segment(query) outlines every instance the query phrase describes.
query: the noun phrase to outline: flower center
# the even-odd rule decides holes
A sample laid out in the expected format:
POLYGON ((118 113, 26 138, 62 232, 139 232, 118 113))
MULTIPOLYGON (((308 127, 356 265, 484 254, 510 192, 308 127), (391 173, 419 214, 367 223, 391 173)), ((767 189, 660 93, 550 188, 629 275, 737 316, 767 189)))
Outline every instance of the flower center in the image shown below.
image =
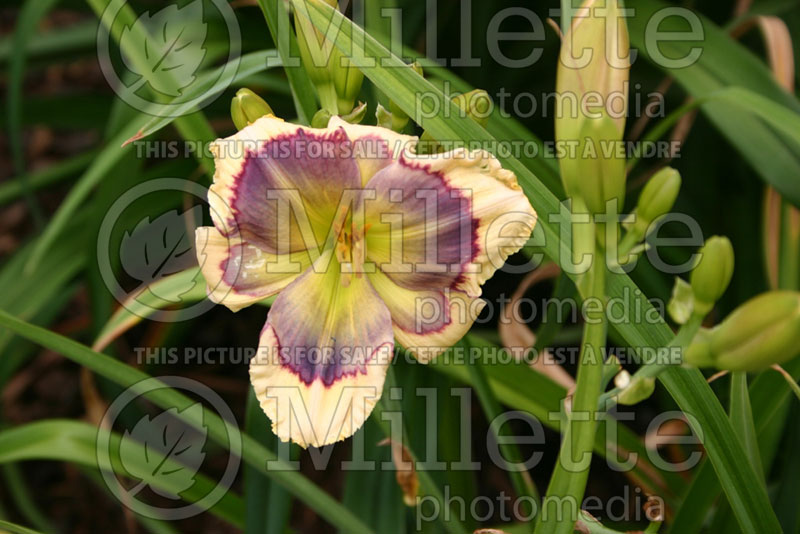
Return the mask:
POLYGON ((365 234, 370 225, 366 224, 362 225, 354 222, 349 210, 343 217, 338 217, 334 227, 338 237, 335 247, 335 255, 341 270, 340 284, 345 287, 349 287, 353 274, 359 279, 363 274, 363 266, 365 258, 365 234))

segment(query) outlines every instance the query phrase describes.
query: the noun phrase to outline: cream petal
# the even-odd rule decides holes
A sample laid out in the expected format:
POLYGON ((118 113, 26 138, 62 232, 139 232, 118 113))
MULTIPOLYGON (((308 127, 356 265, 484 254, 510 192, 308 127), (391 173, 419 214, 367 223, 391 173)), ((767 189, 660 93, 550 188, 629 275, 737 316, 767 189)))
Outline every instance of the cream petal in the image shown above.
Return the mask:
POLYGON ((328 128, 342 128, 352 143, 355 158, 358 164, 363 185, 380 170, 399 158, 405 152, 413 153, 418 141, 417 137, 397 133, 392 130, 377 126, 367 126, 348 123, 337 116, 333 116, 329 121, 328 128))
POLYGON ((199 265, 206 280, 209 298, 213 301, 226 306, 234 312, 277 293, 307 269, 310 264, 309 254, 305 252, 283 255, 270 254, 249 243, 244 242, 238 234, 224 236, 214 227, 198 227, 195 234, 195 242, 199 265))
POLYGON ((258 355, 251 362, 250 370, 251 380, 262 408, 273 423, 273 431, 283 440, 291 440, 303 446, 322 446, 348 437, 362 425, 380 396, 386 371, 393 357, 393 338, 391 318, 388 310, 365 276, 352 276, 346 286, 341 283, 342 279, 338 263, 330 260, 330 254, 326 253, 302 275, 279 294, 271 309, 260 339, 258 355))
POLYGON ((380 272, 368 274, 371 283, 391 312, 395 338, 402 346, 422 362, 426 363, 448 349, 465 335, 479 315, 485 304, 482 299, 468 296, 464 292, 447 288, 440 290, 413 290, 402 287, 393 282, 388 276, 380 272))
POLYGON ((457 149, 446 153, 429 155, 405 154, 402 159, 412 166, 423 168, 429 173, 441 176, 447 187, 460 193, 469 200, 468 216, 471 220, 475 238, 470 260, 463 265, 462 274, 451 288, 461 290, 473 297, 480 296, 482 284, 491 277, 504 263, 508 257, 522 248, 528 240, 536 223, 537 215, 518 183, 514 173, 502 168, 498 160, 487 151, 468 151, 464 149, 457 149))
POLYGON ((367 257, 399 285, 416 290, 449 288, 462 291, 471 297, 481 296, 480 286, 514 253, 526 243, 536 222, 536 214, 516 181, 514 174, 501 168, 499 162, 488 153, 457 151, 429 156, 406 155, 377 173, 365 187, 366 208, 367 220, 370 225, 366 238, 367 257))
POLYGON ((209 197, 214 224, 224 236, 237 231, 244 240, 267 252, 281 254, 303 250, 320 250, 333 233, 335 219, 341 212, 340 204, 348 208, 357 196, 361 185, 359 169, 353 155, 352 145, 343 129, 314 129, 291 125, 273 117, 263 117, 231 137, 215 141, 210 148, 215 156, 216 170, 209 197))
POLYGON ((471 200, 460 191, 451 189, 441 174, 429 172, 426 168, 409 163, 404 157, 376 173, 364 189, 365 220, 369 226, 366 236, 366 257, 396 283, 407 288, 422 290, 432 288, 440 289, 454 286, 473 257, 477 236, 470 212, 471 200))

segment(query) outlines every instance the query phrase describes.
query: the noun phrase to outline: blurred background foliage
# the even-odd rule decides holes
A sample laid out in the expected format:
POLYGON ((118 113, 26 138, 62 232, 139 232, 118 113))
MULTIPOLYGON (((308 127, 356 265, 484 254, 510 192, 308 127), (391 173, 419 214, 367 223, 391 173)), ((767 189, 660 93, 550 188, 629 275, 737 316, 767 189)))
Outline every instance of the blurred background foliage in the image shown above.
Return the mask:
MULTIPOLYGON (((393 471, 316 471, 306 452, 291 451, 301 461, 301 471, 273 477, 261 466, 267 450, 278 450, 267 420, 254 406, 245 364, 215 362, 207 365, 151 364, 136 359, 135 347, 253 347, 267 311, 263 306, 234 314, 218 307, 185 322, 129 324, 95 344, 119 306, 103 283, 96 258, 98 229, 111 204, 132 186, 155 178, 179 177, 209 184, 209 160, 188 155, 137 154, 137 145, 120 146, 140 129, 152 126, 151 118, 118 99, 98 67, 97 32, 104 1, 9 0, 0 7, 0 59, 4 105, 0 118, 0 308, 9 315, 97 348, 107 359, 28 326, 4 320, 0 333, 0 382, 2 386, 0 500, 0 530, 17 531, 14 522, 44 532, 329 532, 413 532, 415 512, 405 504, 393 471), (108 403, 134 378, 132 367, 150 375, 185 375, 210 386, 227 401, 253 442, 229 498, 200 516, 173 523, 132 514, 111 495, 100 478, 94 455, 94 430, 108 403)), ((645 124, 628 119, 629 140, 663 126, 665 137, 682 141, 680 155, 669 162, 684 178, 674 210, 696 219, 705 236, 722 233, 732 240, 738 258, 732 284, 714 313, 719 318, 748 298, 770 287, 799 288, 800 222, 790 202, 800 202, 800 153, 790 136, 768 120, 748 112, 749 101, 719 99, 679 112, 676 123, 658 117, 645 124), (789 201, 766 190, 774 185, 789 201)), ((710 0, 679 3, 702 15, 706 37, 698 66, 674 72, 653 65, 643 53, 631 70, 631 103, 643 108, 650 93, 663 91, 665 115, 723 88, 743 87, 786 108, 786 124, 795 124, 800 106, 793 91, 798 71, 779 72, 800 42, 800 5, 795 1, 714 2, 710 0)), ((476 459, 489 466, 487 405, 529 411, 541 419, 558 407, 567 390, 562 385, 521 365, 486 366, 485 376, 463 366, 421 366, 399 358, 392 379, 404 392, 402 403, 410 450, 425 458, 427 433, 438 429, 437 459, 456 459, 467 440, 476 459), (431 415, 416 388, 432 388, 438 401, 431 415), (466 405, 449 391, 466 383, 476 388, 466 405), (458 412, 466 408, 473 433, 463 436, 458 412)), ((444 69, 426 66, 426 76, 439 88, 449 82, 452 93, 480 87, 493 96, 531 93, 539 101, 554 90, 560 37, 546 25, 543 41, 502 43, 505 56, 522 59, 541 46, 541 58, 525 69, 508 69, 492 59, 485 36, 493 15, 520 3, 439 0, 435 4, 438 57, 459 58, 466 43, 481 67, 450 64, 444 69)), ((641 506, 644 493, 661 495, 667 503, 669 532, 735 532, 740 529, 708 461, 678 476, 646 463, 626 477, 605 465, 602 436, 586 493, 604 500, 627 494, 628 506, 641 506)), ((147 139, 165 141, 206 141, 231 134, 230 99, 239 87, 249 87, 266 99, 278 116, 291 120, 301 116, 292 93, 290 78, 281 67, 265 69, 265 51, 275 49, 267 22, 278 15, 273 0, 231 1, 249 69, 202 110, 160 127, 147 139)), ((766 485, 777 519, 786 533, 800 532, 797 405, 779 376, 765 372, 751 380, 750 393, 766 485)), ((423 494, 464 498, 520 494, 515 479, 494 465, 478 472, 452 470, 420 474, 423 494)), ((368 7, 366 30, 385 44, 386 23, 374 14, 381 6, 402 10, 402 44, 424 56, 427 43, 425 3, 414 0, 373 0, 368 7)), ((492 117, 488 132, 511 139, 553 140, 553 99, 548 106, 511 122, 492 117)), ((637 416, 619 432, 626 451, 653 446, 644 435, 653 416, 678 405, 661 385, 651 399, 628 410, 637 416)), ((132 206, 115 229, 111 249, 118 250, 124 233, 145 217, 188 208, 189 199, 162 192, 132 206)), ((229 38, 224 22, 208 7, 206 53, 200 73, 224 64, 229 38)), ((545 445, 519 446, 521 456, 543 451, 543 460, 529 473, 538 491, 544 491, 558 451, 558 430, 549 425, 545 445)), ((647 297, 668 301, 674 278, 642 262, 630 276, 647 297)), ((493 525, 515 533, 529 530, 495 515, 483 521, 425 522, 423 532, 466 532, 493 525)), ((553 346, 575 346, 580 340, 580 325, 563 320, 556 328, 536 322, 528 325, 553 346)), ((667 5, 653 0, 629 0, 632 47, 641 48, 648 13, 667 5)), ((563 198, 554 159, 541 157, 521 162, 558 197, 563 198)), ((378 445, 386 432, 373 416, 360 433, 370 457, 389 462, 392 448, 378 445)), ((643 158, 628 176, 629 208, 649 176, 668 161, 643 158)), ((572 296, 576 291, 566 276, 536 284, 526 294, 538 303, 551 296, 572 296)), ((485 297, 491 301, 514 292, 523 277, 504 272, 486 284, 485 297)), ((500 344, 495 317, 479 323, 464 344, 500 344)), ((203 473, 214 481, 224 467, 225 444, 209 444, 203 473)), ((370 122, 377 103, 388 100, 382 89, 366 80, 360 99, 367 102, 370 122)), ((663 252, 670 263, 685 262, 695 250, 679 246, 663 252)), ((694 452, 690 446, 668 445, 661 451, 676 462, 694 452)), ((530 31, 529 21, 515 16, 503 23, 502 31, 530 31)), ((614 522, 602 517, 606 526, 620 531, 646 528, 648 522, 614 522)), ((557 1, 525 4, 545 22, 557 1)), ((724 378, 711 384, 724 407, 729 404, 729 384, 724 378)), ((162 2, 131 1, 134 15, 161 9, 162 2)), ((335 446, 334 459, 348 459, 350 442, 335 446)), ((663 236, 685 237, 685 227, 667 225, 663 236)), ((610 344, 625 346, 624 336, 612 331, 610 344)), ((791 361, 785 368, 797 378, 800 365, 791 361)), ((511 427, 522 436, 530 431, 522 422, 511 427)), ((143 403, 131 420, 153 408, 143 403)), ((675 424, 671 431, 686 434, 687 425, 675 424)), ((511 263, 526 261, 521 253, 511 263)))

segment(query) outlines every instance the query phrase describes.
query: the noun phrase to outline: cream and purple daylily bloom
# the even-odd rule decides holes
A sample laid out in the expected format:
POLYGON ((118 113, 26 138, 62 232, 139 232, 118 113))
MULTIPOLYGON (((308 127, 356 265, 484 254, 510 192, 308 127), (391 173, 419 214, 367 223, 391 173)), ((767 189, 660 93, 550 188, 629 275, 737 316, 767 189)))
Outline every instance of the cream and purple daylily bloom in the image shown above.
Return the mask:
POLYGON ((431 156, 415 155, 416 139, 379 127, 351 125, 334 116, 325 130, 300 127, 269 116, 212 145, 217 167, 209 198, 214 226, 198 228, 196 239, 199 262, 209 287, 209 297, 235 311, 277 294, 261 334, 258 353, 250 362, 250 377, 260 404, 280 439, 318 447, 350 436, 363 424, 381 395, 385 374, 394 354, 394 339, 424 363, 449 347, 466 333, 482 308, 481 286, 507 259, 527 242, 537 217, 513 175, 487 152, 459 150, 431 156))

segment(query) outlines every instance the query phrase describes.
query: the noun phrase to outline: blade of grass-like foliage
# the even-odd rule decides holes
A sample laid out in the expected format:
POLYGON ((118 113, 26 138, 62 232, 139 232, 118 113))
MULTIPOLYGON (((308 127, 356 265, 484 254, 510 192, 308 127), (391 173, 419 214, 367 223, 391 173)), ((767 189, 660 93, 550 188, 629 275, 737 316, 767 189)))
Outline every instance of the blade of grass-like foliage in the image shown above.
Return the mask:
MULTIPOLYGON (((193 92, 177 97, 171 104, 180 104, 172 110, 172 115, 181 115, 190 111, 195 105, 191 102, 200 94, 206 94, 209 100, 215 98, 230 85, 226 80, 221 79, 221 74, 226 67, 221 66, 200 75, 197 81, 192 84, 193 92)), ((252 75, 280 65, 280 61, 274 58, 274 50, 264 50, 243 55, 239 60, 239 65, 236 75, 231 83, 236 83, 252 75)), ((147 137, 171 123, 173 119, 166 117, 152 117, 141 129, 136 135, 136 139, 147 137)))
MULTIPOLYGON (((524 157, 523 163, 558 198, 564 198, 564 192, 555 158, 548 154, 544 143, 517 120, 510 116, 504 116, 497 107, 488 118, 486 129, 493 137, 499 141, 518 144, 522 142, 535 148, 535 157, 524 157)), ((475 88, 435 61, 420 55, 410 47, 403 47, 404 56, 418 61, 423 68, 426 76, 439 87, 437 81, 448 82, 451 86, 451 91, 468 92, 475 88)))
MULTIPOLYGON (((96 48, 96 36, 97 26, 95 22, 81 22, 56 30, 39 33, 28 43, 26 52, 29 59, 36 59, 43 56, 80 52, 93 52, 96 48)), ((13 35, 0 39, 0 63, 7 62, 13 55, 14 50, 13 35)))
POLYGON ((731 374, 730 403, 730 415, 734 429, 739 437, 755 472, 760 476, 762 482, 766 488, 763 470, 751 406, 746 373, 742 372, 735 372, 731 374))
MULTIPOLYGON (((282 487, 273 482, 261 472, 249 465, 244 465, 244 490, 246 510, 245 534, 283 534, 287 528, 291 506, 291 495, 282 487)), ((253 389, 249 388, 246 408, 245 431, 266 448, 274 447, 277 443, 277 438, 270 430, 270 422, 260 407, 253 389)))
MULTIPOLYGON (((375 462, 375 469, 348 470, 345 477, 342 499, 343 504, 380 534, 402 534, 406 532, 405 521, 406 507, 403 503, 403 496, 394 471, 382 467, 386 463, 392 466, 391 446, 377 446, 385 437, 375 418, 369 418, 353 438, 353 448, 363 447, 365 460, 375 462)), ((348 534, 345 530, 338 534, 348 534)))
POLYGON ((22 183, 23 180, 27 182, 30 191, 34 191, 68 178, 88 166, 97 154, 96 151, 92 150, 70 158, 42 169, 42 170, 31 173, 25 178, 14 179, 0 185, 0 205, 9 203, 17 199, 24 193, 22 183))
MULTIPOLYGON (((74 215, 97 184, 122 157, 129 149, 124 145, 154 120, 150 127, 149 134, 178 120, 187 120, 196 115, 175 118, 151 119, 151 115, 142 113, 134 120, 128 123, 115 135, 111 138, 103 149, 97 154, 92 163, 65 198, 37 241, 36 248, 29 261, 26 270, 34 269, 45 252, 62 233, 65 225, 74 215)), ((214 98, 223 88, 213 85, 215 70, 198 76, 198 81, 186 90, 186 98, 194 98, 203 95, 207 98, 214 98)), ((232 83, 255 72, 267 67, 264 62, 260 63, 262 69, 254 69, 267 52, 255 52, 242 57, 242 61, 249 70, 237 73, 232 83)))
POLYGON ((206 299, 206 287, 199 268, 192 268, 160 279, 143 291, 128 298, 124 304, 111 317, 102 328, 97 338, 93 344, 93 349, 102 351, 109 343, 134 326, 156 310, 170 305, 169 298, 173 302, 191 302, 206 299))
POLYGON ((289 17, 282 0, 257 0, 267 23, 274 44, 277 49, 284 66, 300 123, 308 125, 318 109, 314 95, 315 90, 306 72, 299 63, 299 51, 294 32, 290 24, 289 17))
MULTIPOLYGON (((376 462, 376 469, 353 470, 346 473, 342 493, 342 503, 365 523, 375 528, 374 516, 378 505, 379 492, 375 489, 380 483, 381 478, 384 473, 379 469, 376 462)), ((379 442, 383 436, 376 422, 369 417, 362 427, 354 435, 353 440, 363 440, 366 445, 373 445, 379 442)), ((370 450, 365 446, 365 457, 373 461, 374 449, 370 450)), ((389 456, 378 458, 383 461, 390 461, 389 456)), ((339 534, 348 534, 344 531, 339 531, 339 534)))
MULTIPOLYGON (((16 462, 30 460, 55 460, 68 462, 97 468, 97 427, 88 423, 69 420, 50 419, 26 424, 10 429, 0 431, 0 463, 16 462)), ((195 476, 195 483, 185 490, 175 485, 173 477, 152 476, 143 480, 148 484, 181 495, 188 501, 197 502, 215 486, 215 482, 198 472, 195 476)), ((243 503, 235 493, 228 491, 222 499, 208 511, 235 526, 242 526, 243 503)), ((110 441, 111 461, 112 467, 116 473, 127 477, 126 468, 122 466, 118 454, 121 435, 112 432, 110 441)), ((139 455, 127 455, 125 461, 128 466, 138 465, 137 473, 148 474, 152 471, 144 462, 145 454, 139 455)), ((171 458, 164 458, 162 454, 154 449, 149 449, 149 454, 161 459, 168 470, 179 470, 181 465, 171 458)), ((132 443, 131 447, 145 447, 132 443)))
MULTIPOLYGON (((142 396, 164 409, 178 408, 177 418, 197 428, 205 427, 211 440, 225 447, 229 447, 229 436, 240 434, 242 439, 242 459, 279 483, 332 524, 355 534, 370 533, 370 529, 354 517, 352 513, 298 472, 292 470, 288 464, 251 437, 206 408, 198 418, 180 412, 194 404, 193 400, 173 389, 165 387, 142 393, 142 396), (267 469, 268 461, 274 462, 273 468, 267 469)), ((32 341, 58 353, 125 388, 131 387, 135 392, 142 381, 153 377, 66 337, 22 321, 0 309, 0 325, 32 341)))
MULTIPOLYGON (((800 109, 800 102, 778 86, 766 65, 712 22, 698 14, 692 13, 702 24, 704 34, 701 45, 702 54, 694 64, 681 68, 665 68, 652 58, 653 45, 648 49, 646 31, 655 14, 669 6, 659 0, 629 0, 625 5, 634 10, 635 16, 628 18, 631 45, 637 47, 642 55, 674 78, 695 98, 700 98, 726 87, 737 86, 748 89, 797 113, 800 109)), ((703 111, 720 132, 750 164, 754 171, 796 205, 800 205, 800 183, 796 178, 800 173, 800 145, 788 140, 784 132, 777 132, 746 111, 730 102, 710 102, 703 106, 703 111)), ((658 48, 668 58, 685 58, 699 45, 696 41, 659 41, 658 48)), ((682 31, 686 23, 678 17, 665 17, 659 25, 661 31, 682 31)))
MULTIPOLYGON (((389 366, 384 387, 384 392, 379 401, 375 406, 372 418, 380 427, 386 437, 391 439, 397 437, 392 434, 394 423, 390 424, 393 419, 390 414, 383 418, 384 413, 397 414, 402 412, 400 403, 396 400, 392 399, 388 392, 396 386, 395 372, 392 366, 389 366)), ((439 486, 434 480, 430 472, 424 469, 417 469, 416 473, 419 480, 420 494, 433 498, 438 504, 438 510, 444 510, 446 506, 452 508, 454 500, 446 501, 439 486)), ((461 521, 459 515, 454 512, 451 517, 443 513, 437 514, 437 518, 447 532, 454 534, 467 534, 468 530, 461 521)), ((414 465, 418 465, 418 457, 408 441, 410 439, 405 421, 400 418, 401 434, 409 459, 414 465)))
MULTIPOLYGON (((383 58, 375 66, 364 70, 365 75, 437 139, 460 140, 467 142, 482 141, 489 145, 494 139, 474 121, 460 116, 455 106, 431 84, 403 65, 400 59, 390 55, 386 49, 339 13, 317 0, 305 1, 293 0, 300 12, 306 5, 308 15, 316 27, 325 33, 331 23, 334 30, 328 34, 343 51, 354 50, 369 57, 383 58), (423 92, 435 98, 439 105, 439 113, 432 117, 416 117, 415 95, 423 92)), ((780 528, 767 496, 751 466, 740 461, 744 452, 721 405, 698 370, 675 368, 662 373, 661 380, 683 411, 694 416, 694 430, 703 435, 706 448, 743 531, 756 534, 765 530, 780 532, 780 528)), ((562 228, 568 228, 569 215, 562 210, 556 197, 517 159, 500 155, 500 161, 517 175, 520 184, 539 213, 538 234, 546 254, 557 263, 570 256, 571 238, 562 228)), ((674 337, 668 326, 662 322, 645 325, 625 324, 614 325, 619 334, 633 347, 664 347, 674 337)), ((630 299, 646 313, 653 313, 652 306, 626 274, 611 274, 608 281, 608 295, 613 298, 630 299)))
MULTIPOLYGON (((166 520, 155 519, 134 513, 136 520, 141 524, 145 531, 155 534, 180 534, 178 530, 171 523, 166 520)), ((92 481, 99 490, 104 492, 112 498, 113 495, 103 479, 101 474, 94 469, 84 467, 80 469, 83 476, 92 481)))
POLYGON ((0 519, 0 531, 6 531, 12 534, 43 534, 38 531, 7 521, 0 519))
POLYGON ((12 463, 2 464, 2 471, 4 480, 9 490, 10 498, 23 518, 37 529, 46 532, 52 532, 56 530, 34 500, 28 487, 17 464, 12 463))
MULTIPOLYGON (((66 287, 87 264, 88 251, 84 244, 89 237, 86 214, 81 214, 69 224, 65 237, 47 252, 46 259, 36 270, 28 274, 24 273, 24 266, 32 251, 33 243, 26 244, 0 268, 0 308, 24 320, 31 321, 45 313, 51 318, 66 302, 62 299, 73 294, 66 287)), ((14 337, 12 331, 0 329, 0 354, 5 355, 0 362, 0 384, 4 383, 21 363, 20 352, 10 350, 10 345, 14 337)))
MULTIPOLYGON (((170 69, 153 70, 147 57, 147 50, 137 44, 152 42, 144 25, 136 24, 137 19, 136 14, 130 4, 123 4, 113 20, 109 20, 104 14, 111 0, 86 0, 102 24, 110 24, 106 29, 118 44, 125 57, 136 66, 136 70, 141 73, 151 73, 151 77, 158 80, 161 87, 172 88, 177 95, 182 91, 176 91, 180 86, 170 69), (120 39, 123 28, 127 29, 131 38, 126 40, 120 39)), ((207 143, 214 139, 215 135, 213 130, 202 112, 198 111, 187 115, 175 117, 176 128, 185 139, 207 143)), ((204 150, 196 152, 195 156, 203 166, 209 176, 213 175, 214 169, 213 161, 204 150)), ((167 98, 155 92, 156 100, 163 102, 167 98)))
MULTIPOLYGON (((514 468, 513 464, 519 465, 523 462, 521 454, 515 443, 511 443, 503 439, 504 433, 493 423, 502 413, 501 406, 490 386, 484 370, 484 364, 479 360, 467 366, 472 384, 477 394, 480 403, 495 439, 502 453, 503 458, 506 463, 505 469, 509 474, 518 498, 524 496, 530 497, 532 502, 538 502, 540 497, 528 471, 524 471, 514 468)), ((469 354, 469 339, 461 341, 462 346, 466 348, 469 354)), ((529 511, 525 510, 525 516, 530 516, 529 511)))
MULTIPOLYGON (((729 413, 732 424, 746 452, 746 458, 760 478, 761 484, 766 488, 766 484, 751 407, 746 372, 732 372, 731 376, 729 413)), ((710 530, 714 532, 727 532, 734 533, 739 532, 734 516, 730 512, 730 502, 721 502, 716 511, 713 522, 710 526, 710 530)))
MULTIPOLYGON (((200 301, 207 298, 206 285, 198 267, 194 267, 163 278, 154 283, 145 290, 128 298, 122 307, 118 308, 102 328, 93 345, 94 350, 103 350, 109 343, 152 314, 156 311, 172 305, 176 302, 187 303, 200 301)), ((275 297, 270 297, 259 302, 260 305, 269 306, 273 302, 275 297)))
MULTIPOLYGON (((782 476, 778 486, 775 498, 775 505, 777 514, 785 532, 797 532, 800 527, 800 511, 797 504, 800 499, 800 455, 796 454, 800 444, 800 426, 794 424, 786 425, 784 440, 784 448, 785 452, 781 466, 781 472, 782 476)), ((791 411, 791 421, 796 421, 800 413, 798 406, 794 405, 791 411)))
MULTIPOLYGON (((765 455, 764 451, 773 450, 776 444, 767 442, 772 438, 768 428, 773 424, 782 422, 791 395, 782 378, 775 373, 763 372, 755 378, 749 388, 752 410, 754 415, 755 433, 758 439, 758 445, 763 457, 764 468, 768 472, 772 466, 773 454, 765 455)), ((669 531, 675 534, 698 531, 708 513, 710 506, 719 495, 721 487, 712 467, 708 460, 704 460, 698 467, 692 483, 683 499, 683 503, 677 510, 669 531)), ((784 367, 796 380, 800 375, 800 360, 795 360, 784 367)))
POLYGON ((24 171, 24 156, 22 142, 22 116, 23 106, 22 91, 24 76, 24 70, 27 46, 39 22, 50 10, 57 0, 27 0, 20 11, 12 40, 12 53, 9 66, 7 90, 7 108, 9 143, 14 169, 18 176, 26 202, 37 227, 42 227, 44 220, 41 209, 31 191, 27 175, 24 171))

